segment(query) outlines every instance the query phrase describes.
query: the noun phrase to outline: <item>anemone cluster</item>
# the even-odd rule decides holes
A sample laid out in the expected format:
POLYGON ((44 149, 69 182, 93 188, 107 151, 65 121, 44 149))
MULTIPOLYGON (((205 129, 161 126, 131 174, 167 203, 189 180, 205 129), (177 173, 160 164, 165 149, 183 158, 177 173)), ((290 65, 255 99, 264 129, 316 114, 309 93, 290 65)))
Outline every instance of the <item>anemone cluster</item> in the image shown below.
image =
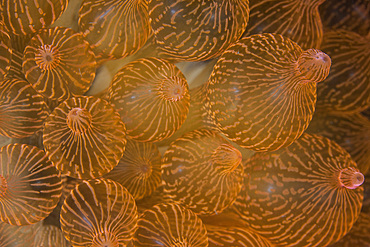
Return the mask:
POLYGON ((197 247, 218 246, 284 247, 289 246, 370 246, 369 182, 364 180, 370 170, 370 2, 366 0, 99 0, 52 0, 46 1, 0 0, 0 247, 80 246, 104 247, 137 246, 197 247))

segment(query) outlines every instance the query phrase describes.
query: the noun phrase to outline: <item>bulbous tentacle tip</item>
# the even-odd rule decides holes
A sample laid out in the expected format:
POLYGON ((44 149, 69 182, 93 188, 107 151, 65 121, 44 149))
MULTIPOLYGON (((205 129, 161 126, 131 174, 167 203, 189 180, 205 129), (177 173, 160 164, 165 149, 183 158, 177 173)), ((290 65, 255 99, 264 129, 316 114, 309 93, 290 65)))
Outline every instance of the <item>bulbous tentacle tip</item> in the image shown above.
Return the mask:
POLYGON ((92 117, 89 111, 85 109, 76 107, 70 110, 67 116, 67 123, 70 129, 75 132, 78 133, 82 133, 86 131, 91 125, 92 119, 92 117))
POLYGON ((325 53, 319 50, 315 49, 308 49, 302 53, 298 59, 297 63, 299 72, 301 76, 308 80, 316 82, 320 82, 324 80, 329 74, 331 65, 331 58, 325 53))
POLYGON ((35 55, 35 60, 37 65, 43 70, 49 70, 53 69, 58 66, 60 62, 60 58, 59 54, 58 49, 54 47, 51 45, 43 45, 37 49, 37 53, 35 55))
POLYGON ((92 247, 116 247, 121 246, 121 245, 117 239, 118 238, 111 233, 104 232, 106 233, 102 233, 94 237, 92 247))
POLYGON ((182 99, 188 92, 188 87, 185 78, 175 76, 171 77, 166 78, 168 79, 163 80, 160 86, 159 92, 162 97, 166 100, 172 102, 178 101, 182 99))
POLYGON ((364 175, 356 169, 354 168, 343 168, 339 173, 338 179, 341 186, 344 187, 348 189, 355 189, 361 185, 362 185, 365 179, 364 175))
POLYGON ((215 168, 226 172, 230 172, 234 171, 241 162, 242 160, 242 155, 239 150, 236 149, 236 148, 229 144, 221 144, 221 145, 217 147, 213 153, 211 158, 213 165, 218 166, 215 168))
POLYGON ((149 179, 153 171, 152 166, 153 166, 150 160, 145 158, 142 158, 139 163, 138 162, 136 169, 137 167, 137 173, 141 178, 142 179, 149 179))

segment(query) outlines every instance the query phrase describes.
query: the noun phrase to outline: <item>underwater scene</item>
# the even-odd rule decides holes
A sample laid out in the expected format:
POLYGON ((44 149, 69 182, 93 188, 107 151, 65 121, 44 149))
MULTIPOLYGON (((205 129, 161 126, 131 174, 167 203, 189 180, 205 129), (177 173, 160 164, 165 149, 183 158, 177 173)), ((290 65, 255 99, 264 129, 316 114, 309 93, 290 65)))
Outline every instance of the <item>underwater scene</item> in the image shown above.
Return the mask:
POLYGON ((93 0, 0 0, 0 247, 261 247, 370 247, 370 0, 93 0))

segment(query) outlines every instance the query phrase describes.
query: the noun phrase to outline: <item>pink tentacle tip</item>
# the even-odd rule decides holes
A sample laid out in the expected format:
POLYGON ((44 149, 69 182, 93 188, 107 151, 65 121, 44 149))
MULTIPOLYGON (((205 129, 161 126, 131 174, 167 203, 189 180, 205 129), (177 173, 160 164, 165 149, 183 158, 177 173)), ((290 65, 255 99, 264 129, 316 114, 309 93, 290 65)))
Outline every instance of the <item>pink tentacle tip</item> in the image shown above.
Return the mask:
POLYGON ((340 185, 348 189, 355 189, 361 185, 362 185, 365 179, 364 175, 356 169, 354 168, 345 168, 341 170, 338 177, 340 185))

